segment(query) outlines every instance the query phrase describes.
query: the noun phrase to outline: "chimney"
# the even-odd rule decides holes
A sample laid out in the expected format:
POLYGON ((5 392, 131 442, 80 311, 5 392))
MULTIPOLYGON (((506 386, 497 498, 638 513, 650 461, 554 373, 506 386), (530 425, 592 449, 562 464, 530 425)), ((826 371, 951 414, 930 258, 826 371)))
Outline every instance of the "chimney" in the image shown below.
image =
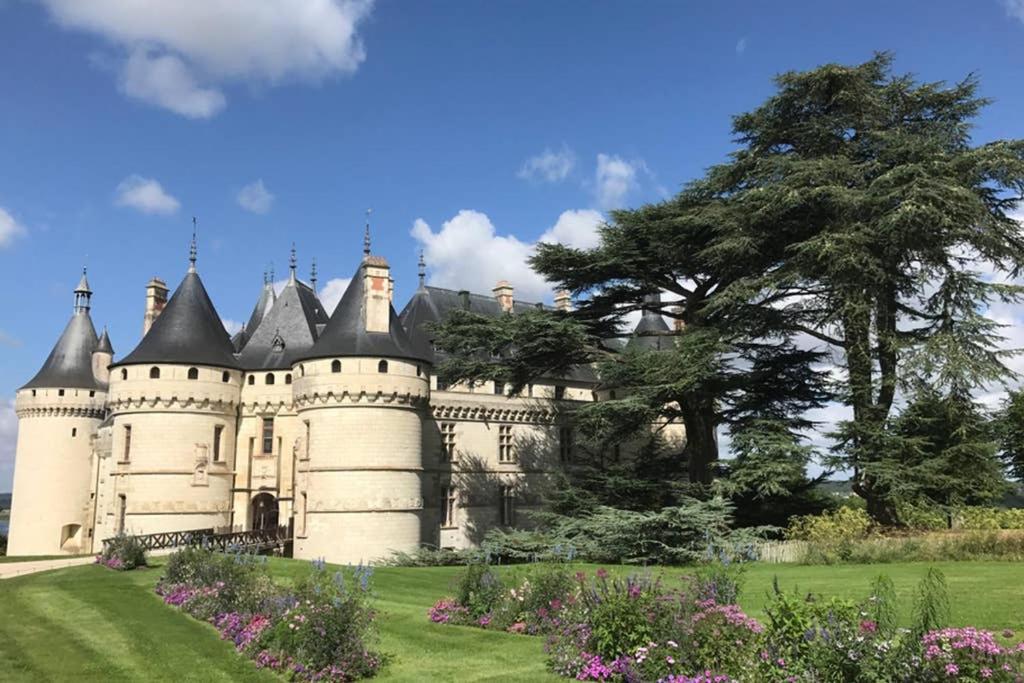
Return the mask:
POLYGON ((512 312, 514 303, 514 289, 510 283, 505 280, 501 280, 495 286, 492 291, 502 310, 506 313, 512 312))
POLYGON ((389 265, 383 257, 375 256, 366 256, 363 263, 363 279, 365 324, 367 332, 390 333, 390 296, 391 290, 389 265))
POLYGON ((388 284, 388 292, 389 304, 393 303, 394 287, 394 278, 389 275, 388 284))
POLYGON ((168 288, 163 280, 154 276, 146 286, 146 304, 143 328, 143 337, 148 332, 153 323, 163 310, 167 302, 168 288))
POLYGON ((554 298, 554 303, 557 310, 565 312, 569 312, 571 309, 571 297, 568 290, 562 289, 556 292, 554 298))

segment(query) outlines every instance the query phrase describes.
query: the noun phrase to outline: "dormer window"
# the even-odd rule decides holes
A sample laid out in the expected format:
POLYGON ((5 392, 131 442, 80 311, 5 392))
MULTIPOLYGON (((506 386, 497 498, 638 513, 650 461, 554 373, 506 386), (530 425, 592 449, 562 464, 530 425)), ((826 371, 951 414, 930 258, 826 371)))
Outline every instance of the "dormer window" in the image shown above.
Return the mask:
POLYGON ((282 337, 278 333, 272 341, 272 349, 276 352, 282 352, 285 348, 285 343, 282 337))
POLYGON ((198 369, 194 367, 190 367, 188 371, 187 378, 190 380, 198 380, 198 369))
POLYGON ((154 366, 150 368, 149 375, 150 379, 160 379, 160 369, 154 366))
POLYGON ((378 364, 378 373, 388 373, 388 361, 382 359, 378 364))
POLYGON ((340 360, 334 360, 331 364, 331 373, 341 373, 341 364, 340 360))

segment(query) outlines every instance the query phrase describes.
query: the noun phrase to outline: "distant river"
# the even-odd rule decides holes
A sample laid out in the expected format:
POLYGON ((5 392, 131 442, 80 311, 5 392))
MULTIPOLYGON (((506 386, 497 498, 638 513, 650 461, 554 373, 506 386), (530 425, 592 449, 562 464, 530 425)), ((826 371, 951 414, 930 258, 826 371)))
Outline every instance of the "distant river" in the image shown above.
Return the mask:
POLYGON ((0 520, 0 535, 7 535, 9 528, 9 520, 5 519, 0 520))

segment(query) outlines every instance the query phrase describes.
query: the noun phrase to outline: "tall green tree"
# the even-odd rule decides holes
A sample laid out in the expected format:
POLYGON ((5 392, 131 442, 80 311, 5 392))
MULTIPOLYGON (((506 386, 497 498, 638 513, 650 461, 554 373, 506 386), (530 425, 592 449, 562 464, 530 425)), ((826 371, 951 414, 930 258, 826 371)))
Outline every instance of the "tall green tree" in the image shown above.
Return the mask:
POLYGON ((1016 390, 1009 393, 996 418, 996 431, 999 441, 1001 456, 1010 477, 1020 482, 1024 482, 1024 391, 1016 390))
POLYGON ((977 94, 978 82, 972 75, 955 84, 917 82, 911 75, 892 75, 890 54, 880 54, 859 66, 828 65, 805 72, 788 72, 776 78, 777 92, 753 112, 736 117, 733 128, 741 147, 729 161, 709 173, 715 195, 742 207, 749 220, 726 225, 732 234, 719 240, 717 254, 723 263, 742 257, 750 241, 761 243, 768 234, 784 245, 776 262, 754 270, 732 289, 736 305, 774 301, 782 324, 836 353, 843 371, 841 400, 852 409, 852 420, 840 425, 837 464, 852 470, 854 490, 866 500, 870 514, 881 523, 896 523, 896 491, 891 487, 888 422, 899 388, 916 379, 958 396, 1009 377, 999 325, 984 315, 988 303, 1020 301, 1021 288, 989 282, 979 270, 992 267, 1016 275, 1024 261, 1024 238, 1020 225, 1007 215, 1024 195, 1024 141, 1000 140, 976 145, 970 137, 971 124, 988 101, 977 94), (799 283, 804 293, 794 298, 787 291, 799 283))

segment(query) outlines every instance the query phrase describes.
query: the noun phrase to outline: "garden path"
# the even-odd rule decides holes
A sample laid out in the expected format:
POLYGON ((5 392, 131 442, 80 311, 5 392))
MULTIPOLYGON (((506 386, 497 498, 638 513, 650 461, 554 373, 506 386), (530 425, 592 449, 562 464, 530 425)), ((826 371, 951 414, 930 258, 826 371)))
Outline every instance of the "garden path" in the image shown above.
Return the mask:
POLYGON ((19 562, 0 563, 0 580, 33 573, 73 566, 93 563, 95 560, 93 556, 87 556, 63 559, 31 560, 19 562))

